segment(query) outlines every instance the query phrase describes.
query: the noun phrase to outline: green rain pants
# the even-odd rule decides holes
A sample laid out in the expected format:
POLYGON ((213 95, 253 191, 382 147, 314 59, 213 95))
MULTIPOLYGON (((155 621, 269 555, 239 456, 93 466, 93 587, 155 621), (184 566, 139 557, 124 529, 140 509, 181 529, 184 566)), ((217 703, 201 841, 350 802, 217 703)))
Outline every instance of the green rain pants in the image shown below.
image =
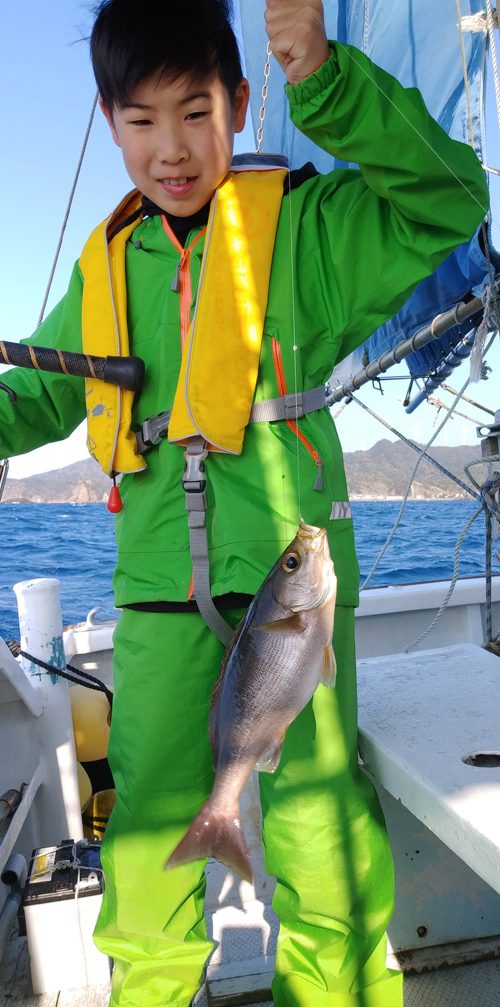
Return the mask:
MULTIPOLYGON (((198 614, 142 613, 125 609, 115 632, 115 694, 109 754, 118 797, 106 833, 102 851, 106 888, 95 936, 98 946, 115 960, 110 1007, 187 1007, 203 980, 203 968, 212 948, 204 923, 204 865, 201 861, 164 872, 163 864, 212 789, 213 773, 207 728, 211 692, 224 651, 198 614)), ((277 774, 260 774, 266 869, 278 880, 273 905, 281 923, 272 996, 277 1007, 402 1007, 402 977, 385 967, 385 933, 393 907, 393 864, 380 808, 371 784, 358 772, 353 609, 338 607, 335 619, 335 647, 338 670, 336 689, 319 686, 313 699, 288 730, 277 774)), ((226 613, 234 625, 241 613, 226 613)))

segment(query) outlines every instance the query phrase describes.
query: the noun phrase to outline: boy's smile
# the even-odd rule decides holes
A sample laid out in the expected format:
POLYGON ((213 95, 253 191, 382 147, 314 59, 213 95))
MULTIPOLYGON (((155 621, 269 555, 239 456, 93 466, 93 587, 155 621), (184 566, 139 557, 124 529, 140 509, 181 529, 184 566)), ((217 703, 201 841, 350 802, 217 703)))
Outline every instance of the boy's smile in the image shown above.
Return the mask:
POLYGON ((128 174, 138 189, 166 212, 179 216, 191 216, 207 203, 226 174, 232 159, 234 132, 241 132, 244 126, 249 94, 248 82, 243 78, 238 86, 233 104, 226 88, 217 75, 199 81, 184 77, 164 82, 156 77, 145 80, 132 93, 129 104, 108 110, 101 100, 101 107, 110 127, 115 143, 120 147, 128 174))

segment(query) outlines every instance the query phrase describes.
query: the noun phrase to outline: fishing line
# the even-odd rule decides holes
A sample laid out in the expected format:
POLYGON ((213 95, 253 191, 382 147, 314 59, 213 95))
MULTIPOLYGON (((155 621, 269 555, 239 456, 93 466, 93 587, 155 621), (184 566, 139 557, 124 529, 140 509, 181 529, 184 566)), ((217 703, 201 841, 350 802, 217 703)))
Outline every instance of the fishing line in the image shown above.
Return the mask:
POLYGON ((296 326, 296 309, 295 298, 296 294, 294 257, 293 228, 294 223, 292 202, 291 164, 293 148, 293 133, 290 139, 290 149, 288 155, 288 172, 289 190, 288 194, 289 214, 290 264, 290 288, 291 300, 293 351, 294 383, 294 391, 296 403, 296 451, 297 473, 298 525, 302 518, 300 467, 299 423, 298 396, 298 377, 297 358, 298 350, 296 326))
MULTIPOLYGON (((271 69, 271 60, 272 52, 269 39, 266 46, 266 55, 263 74, 264 80, 261 92, 261 104, 259 110, 259 124, 256 133, 256 154, 262 154, 262 148, 264 129, 269 91, 269 80, 271 69)), ((286 524, 290 523, 287 516, 287 503, 285 481, 284 473, 285 469, 285 449, 283 443, 281 447, 282 464, 281 462, 282 480, 282 509, 286 524)))
MULTIPOLYGON (((297 493, 298 513, 296 522, 289 522, 287 516, 287 509, 285 487, 285 479, 283 479, 283 511, 286 523, 292 523, 294 530, 302 518, 301 492, 300 449, 298 391, 298 374, 297 359, 298 347, 296 335, 296 306, 295 302, 296 292, 294 258, 293 227, 294 223, 292 203, 292 193, 291 164, 293 144, 293 134, 292 134, 287 153, 289 229, 290 261, 290 291, 291 303, 293 366, 294 377, 295 411, 295 429, 297 476, 297 493)), ((256 136, 256 153, 260 155, 262 146, 267 103, 269 92, 269 83, 272 51, 269 39, 266 46, 266 56, 264 68, 264 81, 261 93, 261 105, 259 111, 259 124, 256 136)), ((285 453, 283 448, 282 453, 282 472, 284 476, 284 463, 285 453)))

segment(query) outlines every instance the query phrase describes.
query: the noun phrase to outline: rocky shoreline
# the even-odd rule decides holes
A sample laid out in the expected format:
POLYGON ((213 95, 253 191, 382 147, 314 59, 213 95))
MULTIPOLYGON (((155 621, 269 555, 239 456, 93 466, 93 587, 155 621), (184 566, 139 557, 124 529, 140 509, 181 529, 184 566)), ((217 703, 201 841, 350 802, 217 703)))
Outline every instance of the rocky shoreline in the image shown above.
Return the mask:
MULTIPOLYGON (((345 467, 350 500, 362 502, 402 502, 417 458, 417 454, 400 441, 381 440, 367 451, 345 452, 345 467)), ((59 469, 23 479, 7 479, 3 499, 3 503, 60 503, 79 504, 106 503, 111 483, 92 458, 59 469)), ((420 464, 414 480, 409 499, 414 501, 462 499, 471 498, 466 491, 425 459, 420 464)), ((431 449, 430 454, 434 459, 468 485, 468 480, 464 473, 464 466, 480 456, 479 447, 466 445, 452 448, 440 447, 431 449)), ((478 482, 486 473, 486 467, 477 466, 474 471, 478 482)))

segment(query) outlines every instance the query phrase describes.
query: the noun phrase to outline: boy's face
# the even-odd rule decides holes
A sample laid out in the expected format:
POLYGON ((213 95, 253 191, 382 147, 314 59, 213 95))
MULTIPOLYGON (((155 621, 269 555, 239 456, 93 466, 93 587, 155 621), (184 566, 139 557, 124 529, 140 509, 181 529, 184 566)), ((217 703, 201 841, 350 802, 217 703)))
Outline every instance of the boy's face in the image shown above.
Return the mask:
POLYGON ((227 172, 232 159, 234 133, 243 130, 249 96, 248 82, 244 79, 240 82, 233 104, 227 90, 217 75, 196 83, 185 77, 166 82, 153 78, 143 81, 132 94, 129 105, 122 107, 115 106, 111 112, 101 101, 101 107, 110 127, 114 141, 121 149, 127 172, 137 188, 163 210, 180 217, 192 215, 208 202, 227 172))

